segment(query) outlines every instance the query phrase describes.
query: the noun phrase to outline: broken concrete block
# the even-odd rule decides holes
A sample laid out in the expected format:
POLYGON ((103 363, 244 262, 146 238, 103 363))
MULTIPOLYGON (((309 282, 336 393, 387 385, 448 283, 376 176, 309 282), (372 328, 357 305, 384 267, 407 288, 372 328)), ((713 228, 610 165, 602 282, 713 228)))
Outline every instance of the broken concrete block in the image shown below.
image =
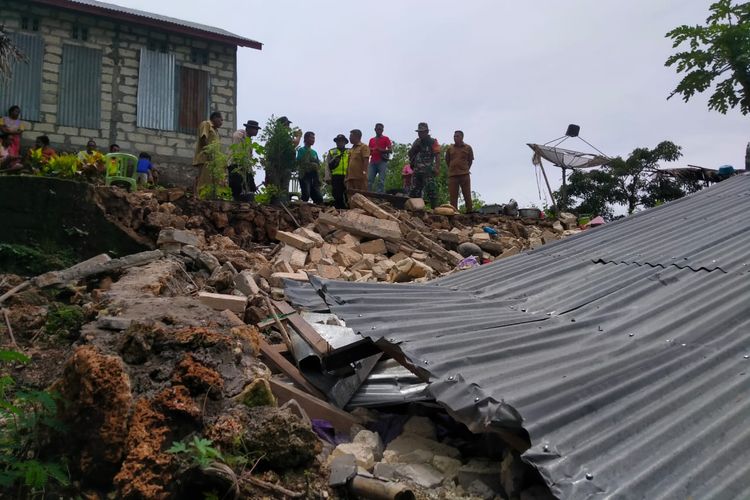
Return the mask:
POLYGON ((197 247, 201 245, 200 239, 197 235, 190 231, 186 230, 170 228, 165 228, 160 231, 157 240, 157 245, 160 247, 167 244, 174 243, 182 245, 191 245, 197 247))
POLYGON ((372 449, 366 443, 358 442, 354 442, 350 443, 344 443, 337 446, 331 453, 329 457, 329 463, 336 458, 343 455, 353 455, 358 466, 369 471, 373 470, 376 460, 372 449))
POLYGON ((547 230, 545 230, 544 232, 543 230, 541 237, 543 242, 546 244, 550 243, 559 239, 561 238, 555 233, 547 230))
POLYGON ((473 233, 471 236, 471 240, 475 242, 475 243, 482 242, 490 241, 491 239, 490 235, 488 233, 484 232, 476 232, 478 233, 473 233))
POLYGON ((338 279, 341 275, 341 271, 338 266, 332 265, 319 264, 316 269, 318 276, 327 279, 338 279))
POLYGON ((424 252, 413 252, 410 257, 416 260, 424 262, 428 257, 428 254, 424 252))
POLYGON ((532 249, 535 249, 540 247, 544 244, 541 238, 537 237, 531 237, 533 238, 529 238, 529 244, 532 249))
POLYGON ((317 247, 311 249, 308 253, 307 263, 314 264, 319 264, 323 257, 322 249, 317 247))
POLYGON ((164 243, 166 244, 159 245, 159 249, 168 254, 173 255, 179 255, 181 252, 182 245, 178 243, 164 243))
POLYGON ((458 476, 458 472, 462 466, 462 462, 460 460, 453 458, 439 455, 435 455, 432 461, 432 465, 444 475, 446 480, 453 482, 457 480, 458 476))
POLYGON ((247 302, 247 298, 232 295, 203 292, 199 292, 198 299, 204 304, 216 310, 222 311, 227 309, 241 316, 244 312, 247 302))
POLYGON ((134 320, 126 318, 111 316, 105 316, 103 317, 99 317, 96 322, 96 326, 102 329, 120 331, 128 329, 131 325, 134 320))
POLYGON ((306 227, 302 227, 297 229, 292 233, 297 235, 308 239, 314 242, 316 247, 322 246, 325 241, 322 236, 311 229, 306 227))
POLYGON ((227 261, 227 262, 213 272, 210 278, 208 279, 207 284, 218 290, 225 290, 232 287, 234 284, 234 278, 237 274, 237 271, 231 263, 227 261))
POLYGON ((424 488, 434 488, 440 485, 443 481, 444 477, 440 472, 430 465, 424 464, 408 464, 396 468, 395 473, 395 477, 401 479, 411 482, 424 488))
POLYGON ((412 434, 434 440, 436 439, 436 428, 434 423, 428 417, 412 416, 404 425, 402 433, 407 434, 412 434))
POLYGON ((181 248, 181 253, 194 261, 198 260, 201 251, 196 247, 192 245, 183 245, 181 248))
POLYGON ((198 257, 198 261, 207 269, 213 273, 216 269, 220 267, 221 265, 217 258, 211 254, 207 252, 201 252, 198 257))
POLYGON ((315 242, 306 237, 284 231, 277 231, 276 235, 276 239, 299 250, 307 251, 314 247, 315 247, 315 242))
POLYGON ((494 256, 500 255, 504 251, 504 247, 500 242, 496 241, 485 241, 479 243, 479 247, 486 252, 494 256))
POLYGON ((273 272, 294 273, 294 271, 288 261, 282 260, 277 260, 273 265, 273 272))
POLYGON ((520 249, 514 246, 512 246, 504 251, 499 257, 504 258, 512 256, 517 254, 520 253, 520 249))
POLYGON ((296 271, 304 267, 308 256, 307 252, 303 251, 291 246, 284 246, 279 252, 277 256, 277 261, 281 260, 282 261, 288 262, 292 269, 296 271))
POLYGON ((381 238, 387 240, 398 240, 402 238, 402 234, 400 226, 398 222, 391 220, 384 220, 350 211, 338 216, 326 213, 320 214, 318 220, 323 223, 345 230, 353 234, 374 239, 381 238))
POLYGON ((467 490, 474 481, 480 481, 486 485, 495 492, 502 492, 501 475, 501 463, 478 459, 471 459, 469 462, 461 467, 458 472, 458 480, 460 485, 467 490))
POLYGON ((425 211, 425 201, 421 198, 410 198, 405 202, 404 209, 412 211, 425 211))
POLYGON ((395 263, 397 263, 402 260, 409 258, 409 256, 403 253, 399 252, 395 254, 389 259, 391 260, 395 263))
POLYGON ((552 226, 553 230, 559 233, 565 232, 564 231, 565 229, 560 221, 555 221, 552 226))
POLYGON ((379 461, 382 457, 384 449, 383 443, 380 437, 377 433, 367 430, 362 430, 356 434, 352 442, 355 443, 360 443, 372 450, 376 461, 379 461))
POLYGON ((363 254, 386 254, 387 250, 385 242, 383 239, 377 239, 358 244, 359 251, 363 254))
POLYGON ((362 259, 362 255, 357 251, 353 248, 348 246, 338 246, 338 252, 335 254, 334 259, 338 264, 348 268, 352 266, 358 262, 362 259))
POLYGON ((455 233, 451 231, 447 231, 443 230, 439 231, 437 235, 438 239, 445 243, 458 244, 460 241, 459 236, 460 232, 457 228, 452 228, 458 231, 455 233))
POLYGON ((360 244, 360 239, 346 231, 340 230, 334 233, 333 237, 339 242, 339 246, 356 247, 360 244))
POLYGON ((252 297, 258 294, 260 291, 259 287, 252 272, 248 270, 244 270, 234 277, 234 287, 248 297, 252 297))
POLYGON ((285 279, 303 282, 307 282, 308 278, 307 274, 300 272, 284 273, 286 272, 278 272, 272 274, 269 282, 272 287, 277 288, 283 288, 284 281, 285 279))
POLYGON ((565 212, 559 213, 558 219, 561 223, 565 229, 575 229, 578 225, 577 220, 577 216, 571 213, 565 212))

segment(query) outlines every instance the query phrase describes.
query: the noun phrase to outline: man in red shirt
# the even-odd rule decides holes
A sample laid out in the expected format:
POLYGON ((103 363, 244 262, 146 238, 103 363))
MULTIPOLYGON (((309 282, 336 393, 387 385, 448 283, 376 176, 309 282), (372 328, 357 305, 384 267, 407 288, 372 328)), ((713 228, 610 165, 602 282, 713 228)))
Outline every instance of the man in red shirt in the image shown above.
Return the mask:
POLYGON ((387 166, 392 150, 392 142, 388 137, 383 135, 384 127, 382 123, 376 123, 375 128, 376 136, 369 140, 369 147, 371 154, 368 170, 368 190, 372 192, 385 193, 385 179, 387 171, 387 166))

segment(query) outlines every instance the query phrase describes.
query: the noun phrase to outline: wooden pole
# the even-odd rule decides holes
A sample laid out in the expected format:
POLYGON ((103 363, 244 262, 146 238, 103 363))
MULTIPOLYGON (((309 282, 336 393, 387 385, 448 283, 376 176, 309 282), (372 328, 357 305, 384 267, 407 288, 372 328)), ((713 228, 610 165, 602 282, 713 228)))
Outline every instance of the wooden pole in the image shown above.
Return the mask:
POLYGON ((548 178, 546 174, 546 172, 543 166, 540 161, 540 167, 549 193, 555 209, 557 209, 557 203, 554 197, 553 192, 549 183, 548 178))

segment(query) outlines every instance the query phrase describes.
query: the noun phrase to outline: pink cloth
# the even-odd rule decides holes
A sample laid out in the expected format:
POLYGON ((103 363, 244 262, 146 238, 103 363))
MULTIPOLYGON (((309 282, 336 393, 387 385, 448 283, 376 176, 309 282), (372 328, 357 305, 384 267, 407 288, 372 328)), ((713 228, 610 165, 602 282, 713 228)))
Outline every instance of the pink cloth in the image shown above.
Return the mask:
POLYGON ((413 170, 410 165, 411 164, 405 164, 402 170, 402 175, 409 175, 413 174, 413 170))

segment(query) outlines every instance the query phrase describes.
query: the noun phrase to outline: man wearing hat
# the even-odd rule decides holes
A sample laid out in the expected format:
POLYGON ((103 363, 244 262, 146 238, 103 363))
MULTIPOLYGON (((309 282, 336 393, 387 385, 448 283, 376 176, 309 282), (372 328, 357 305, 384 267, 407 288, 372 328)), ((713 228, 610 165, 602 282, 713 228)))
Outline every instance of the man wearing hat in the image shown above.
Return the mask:
MULTIPOLYGON (((254 198, 254 194, 257 189, 254 179, 254 173, 251 168, 246 172, 237 172, 239 165, 231 163, 228 167, 228 182, 232 192, 233 201, 252 201, 254 198), (243 196, 243 188, 247 189, 243 196), (243 187, 243 180, 245 185, 243 187)), ((232 135, 232 144, 240 144, 247 138, 256 137, 260 129, 258 122, 254 120, 249 120, 243 125, 244 129, 236 130, 232 135)), ((254 150, 250 149, 249 154, 252 156, 254 150)))
POLYGON ((424 122, 420 122, 416 130, 418 137, 410 148, 408 155, 413 173, 413 183, 409 195, 412 199, 421 197, 428 201, 433 209, 437 207, 437 192, 436 179, 439 174, 441 151, 438 141, 430 136, 428 124, 424 122))
POLYGON ((334 200, 334 206, 338 209, 347 209, 345 180, 348 169, 349 157, 349 151, 345 148, 349 141, 343 134, 338 134, 334 139, 336 147, 329 150, 327 154, 327 166, 330 173, 332 192, 334 200))

